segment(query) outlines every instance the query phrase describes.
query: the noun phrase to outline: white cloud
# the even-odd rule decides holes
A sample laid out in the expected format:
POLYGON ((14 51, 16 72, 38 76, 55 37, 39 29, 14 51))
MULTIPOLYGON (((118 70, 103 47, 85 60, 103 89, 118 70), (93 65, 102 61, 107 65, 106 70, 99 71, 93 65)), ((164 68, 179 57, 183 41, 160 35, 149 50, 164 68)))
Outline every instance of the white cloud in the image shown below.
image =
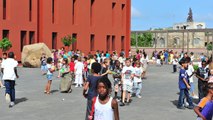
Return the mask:
POLYGON ((142 16, 140 11, 135 8, 136 7, 131 6, 131 17, 134 18, 140 18, 142 16))

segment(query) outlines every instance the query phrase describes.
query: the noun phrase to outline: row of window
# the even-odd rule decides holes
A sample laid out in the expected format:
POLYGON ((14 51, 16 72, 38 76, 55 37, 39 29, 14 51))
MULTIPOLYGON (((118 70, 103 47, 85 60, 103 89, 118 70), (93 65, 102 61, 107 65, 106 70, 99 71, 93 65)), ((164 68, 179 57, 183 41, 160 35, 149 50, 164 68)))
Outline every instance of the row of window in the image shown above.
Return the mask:
MULTIPOLYGON (((21 31, 20 34, 20 46, 21 52, 23 48, 27 43, 32 44, 36 42, 35 39, 35 33, 34 31, 30 31, 28 32, 29 34, 29 42, 27 42, 27 31, 21 31)), ((107 35, 106 38, 106 50, 108 51, 113 50, 113 51, 115 50, 116 36, 114 35, 107 35)), ((57 49, 58 35, 58 33, 56 32, 52 32, 52 49, 57 49)), ((90 37, 90 51, 95 51, 95 34, 91 34, 90 37)), ((2 38, 8 38, 9 40, 9 32, 10 34, 9 30, 3 30, 2 33, 2 38)), ((123 36, 121 36, 121 49, 124 49, 125 43, 125 37, 123 36)), ((77 49, 77 41, 75 41, 72 45, 72 49, 75 50, 77 49)), ((72 38, 73 38, 77 39, 77 35, 78 34, 74 33, 72 34, 72 38)))
MULTIPOLYGON (((113 36, 107 35, 106 38, 106 50, 108 51, 112 50, 112 51, 116 50, 115 47, 116 40, 116 36, 112 35, 113 36)), ((57 37, 58 33, 57 32, 53 32, 52 35, 52 49, 57 49, 57 40, 58 42, 57 37)), ((95 34, 91 34, 90 37, 90 51, 95 51, 95 34)), ((121 49, 124 49, 125 45, 125 36, 121 36, 121 49)), ((77 41, 75 41, 72 45, 72 49, 75 50, 77 49, 77 41)), ((78 34, 74 33, 72 35, 73 38, 77 39, 77 35, 78 34)))
MULTIPOLYGON (((23 46, 27 44, 27 31, 21 31, 20 34, 20 49, 22 52, 23 46)), ((29 31, 29 44, 31 44, 36 43, 35 38, 35 32, 33 31, 29 31)), ((2 38, 8 38, 9 40, 9 38, 10 34, 9 36, 10 32, 9 30, 3 30, 2 33, 2 38)))
MULTIPOLYGON (((75 23, 76 20, 75 20, 77 12, 76 14, 76 10, 77 2, 76 0, 72 0, 72 24, 76 24, 75 23)), ((52 16, 52 23, 54 24, 56 21, 56 14, 55 16, 56 8, 56 0, 52 0, 51 3, 52 1, 52 10, 51 8, 52 16)), ((93 24, 94 8, 95 0, 91 0, 90 7, 90 23, 92 27, 93 24)), ((3 0, 3 20, 6 20, 7 18, 7 1, 5 0, 3 0)), ((116 4, 114 1, 112 4, 112 26, 114 26, 115 18, 115 8, 116 4)), ((121 5, 122 15, 121 13, 122 17, 121 22, 123 28, 123 25, 125 18, 124 19, 125 15, 125 4, 123 4, 121 5)), ((32 0, 29 0, 29 20, 31 23, 32 19, 32 0)))

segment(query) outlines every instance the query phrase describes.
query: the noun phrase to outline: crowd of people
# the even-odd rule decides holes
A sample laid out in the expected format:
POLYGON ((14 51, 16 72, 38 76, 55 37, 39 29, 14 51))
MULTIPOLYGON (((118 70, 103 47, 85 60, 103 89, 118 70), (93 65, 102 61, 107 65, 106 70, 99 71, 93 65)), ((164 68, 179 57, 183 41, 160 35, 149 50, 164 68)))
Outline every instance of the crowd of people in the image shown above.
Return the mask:
MULTIPOLYGON (((41 62, 41 74, 46 76, 47 82, 45 86, 44 93, 48 95, 51 94, 51 86, 53 78, 53 73, 57 72, 57 77, 61 79, 60 86, 60 91, 69 93, 72 92, 72 83, 77 87, 83 87, 83 96, 87 99, 86 120, 98 119, 111 120, 119 120, 119 114, 118 105, 122 106, 126 106, 130 105, 132 101, 132 97, 142 98, 142 88, 143 80, 148 78, 146 76, 148 65, 151 63, 161 67, 164 64, 172 64, 173 68, 173 73, 175 73, 179 70, 179 89, 180 91, 177 108, 182 109, 186 107, 190 109, 194 109, 197 115, 204 120, 212 120, 208 118, 212 116, 213 106, 213 64, 210 59, 203 54, 201 54, 198 64, 198 68, 195 71, 194 62, 195 59, 193 51, 188 56, 188 53, 183 53, 173 52, 173 50, 155 51, 152 54, 150 58, 149 57, 145 50, 138 50, 134 55, 129 50, 129 56, 125 58, 126 54, 123 49, 119 54, 115 50, 111 53, 97 50, 95 54, 90 53, 87 55, 83 53, 79 50, 66 52, 63 46, 61 49, 52 51, 52 56, 48 57, 43 53, 40 60, 41 62), (194 89, 193 74, 198 78, 198 97, 195 93, 194 89), (192 99, 199 99, 200 103, 195 108, 192 99)), ((4 84, 0 83, 0 87, 6 87, 6 92, 5 97, 9 104, 9 107, 13 107, 15 99, 15 78, 19 78, 16 68, 18 64, 14 57, 14 53, 8 53, 8 58, 3 55, 3 59, 0 58, 1 68, 4 84)))

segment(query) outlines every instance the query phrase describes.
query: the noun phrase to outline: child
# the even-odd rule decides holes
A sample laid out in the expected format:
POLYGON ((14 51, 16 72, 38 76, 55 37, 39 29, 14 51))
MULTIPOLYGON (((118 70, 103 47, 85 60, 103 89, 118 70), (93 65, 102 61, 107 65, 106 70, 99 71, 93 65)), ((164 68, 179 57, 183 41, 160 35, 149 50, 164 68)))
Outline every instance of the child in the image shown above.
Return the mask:
POLYGON ((97 96, 97 81, 102 77, 99 74, 99 73, 101 70, 101 65, 99 63, 95 62, 91 65, 91 69, 92 75, 88 75, 85 86, 84 85, 83 95, 86 99, 87 97, 87 102, 86 115, 86 119, 84 120, 88 120, 89 119, 88 117, 91 112, 92 108, 92 99, 97 96))
POLYGON ((133 84, 132 80, 134 76, 134 69, 131 65, 130 59, 126 59, 126 63, 124 64, 127 65, 123 68, 122 73, 122 78, 121 82, 122 80, 123 90, 122 101, 120 105, 120 106, 124 106, 126 104, 124 104, 126 96, 126 92, 128 92, 127 95, 127 105, 129 105, 130 101, 130 96, 132 92, 132 88, 133 84))
MULTIPOLYGON (((115 69, 114 70, 115 74, 113 74, 114 82, 114 86, 115 94, 114 98, 117 99, 118 99, 118 98, 117 94, 119 90, 119 86, 121 86, 121 74, 122 70, 120 66, 121 66, 119 61, 117 59, 115 62, 115 69)), ((122 96, 122 91, 121 94, 122 96)))
POLYGON ((188 102, 189 102, 189 106, 188 107, 189 109, 193 109, 194 105, 193 105, 191 97, 189 95, 188 89, 190 89, 190 86, 188 82, 188 76, 185 69, 187 69, 187 63, 186 59, 183 58, 179 63, 181 66, 180 72, 179 75, 179 86, 180 92, 179 97, 178 104, 177 108, 180 109, 184 109, 183 105, 184 101, 184 94, 185 96, 186 97, 188 102))
POLYGON ((66 92, 71 93, 72 89, 71 88, 71 77, 70 73, 69 75, 70 71, 68 63, 68 59, 67 58, 63 58, 62 65, 63 70, 64 70, 61 74, 62 80, 61 78, 60 88, 61 92, 66 92))
POLYGON ((108 77, 109 69, 108 69, 110 64, 110 60, 107 58, 105 59, 104 60, 104 61, 102 65, 101 74, 101 76, 109 78, 108 77))
POLYGON ((212 120, 213 110, 213 83, 209 83, 207 87, 208 91, 208 92, 207 96, 202 99, 199 103, 198 106, 195 107, 194 110, 197 115, 198 115, 198 119, 196 120, 212 120))
POLYGON ((63 69, 62 68, 61 70, 62 66, 63 55, 60 54, 59 57, 58 64, 57 68, 59 69, 58 74, 58 78, 60 78, 61 74, 62 71, 63 73, 63 69))
POLYGON ((74 57, 72 57, 69 65, 70 68, 71 80, 74 81, 75 74, 74 73, 74 68, 75 64, 74 61, 74 57))
POLYGON ((176 56, 175 55, 173 61, 172 59, 173 69, 173 73, 176 73, 177 72, 177 68, 178 60, 176 56))
POLYGON ((55 70, 55 68, 52 64, 53 59, 50 57, 48 58, 47 59, 47 70, 48 68, 47 73, 47 79, 48 81, 46 85, 44 93, 46 94, 50 94, 50 90, 52 81, 53 73, 55 70))
POLYGON ((45 75, 47 71, 46 64, 47 66, 46 61, 47 60, 46 57, 45 53, 42 53, 42 55, 40 59, 41 63, 41 69, 42 75, 45 75))
POLYGON ((94 120, 119 120, 119 115, 118 104, 116 100, 111 97, 110 96, 111 83, 107 77, 102 77, 102 78, 98 80, 97 87, 98 96, 94 98, 93 99, 93 104, 94 112, 93 114, 93 111, 89 117, 91 120, 93 115, 94 114, 94 120))
POLYGON ((199 100, 201 100, 204 96, 204 86, 206 86, 208 78, 209 74, 208 76, 209 72, 209 68, 207 66, 207 62, 206 61, 202 61, 201 64, 202 67, 199 67, 197 71, 196 77, 198 78, 198 90, 199 100))
POLYGON ((140 62, 138 60, 136 63, 136 67, 134 69, 135 73, 134 78, 134 92, 136 96, 136 97, 141 98, 140 94, 142 87, 142 82, 141 78, 143 71, 141 68, 140 62))
POLYGON ((86 79, 88 75, 88 68, 87 57, 84 57, 83 62, 84 66, 83 75, 84 84, 86 81, 86 79))
MULTIPOLYGON (((1 88, 5 88, 5 87, 2 83, 2 79, 1 81, 2 77, 2 72, 0 70, 0 86, 1 88)), ((2 59, 1 57, 0 60, 0 68, 1 70, 2 59)))
POLYGON ((3 78, 6 89, 5 92, 5 96, 7 103, 11 103, 9 105, 9 107, 13 107, 15 104, 15 79, 18 78, 19 78, 17 71, 18 62, 14 59, 15 56, 13 52, 9 52, 8 54, 8 58, 4 60, 3 59, 2 66, 1 70, 3 74, 2 80, 3 78))
POLYGON ((75 80, 76 86, 74 87, 78 87, 78 86, 82 87, 83 81, 82 75, 83 75, 84 64, 81 62, 81 57, 78 57, 78 61, 76 63, 74 68, 75 70, 75 80))
POLYGON ((192 76, 194 73, 194 69, 192 65, 192 62, 189 62, 188 65, 188 69, 186 71, 189 77, 190 89, 191 95, 194 99, 198 99, 198 95, 197 97, 194 92, 194 87, 193 76, 192 76))

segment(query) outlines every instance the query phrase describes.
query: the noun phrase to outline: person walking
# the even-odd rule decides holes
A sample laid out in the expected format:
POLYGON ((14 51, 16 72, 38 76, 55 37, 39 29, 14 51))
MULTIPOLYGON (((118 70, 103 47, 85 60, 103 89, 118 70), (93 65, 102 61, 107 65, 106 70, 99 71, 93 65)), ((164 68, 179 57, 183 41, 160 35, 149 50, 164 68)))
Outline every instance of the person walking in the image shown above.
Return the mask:
POLYGON ((3 74, 3 78, 2 79, 4 80, 6 89, 5 94, 6 102, 9 103, 9 107, 13 107, 15 104, 15 79, 18 78, 19 78, 17 71, 18 62, 14 59, 14 55, 15 56, 13 52, 9 52, 8 54, 8 58, 2 62, 2 66, 1 70, 3 74))

